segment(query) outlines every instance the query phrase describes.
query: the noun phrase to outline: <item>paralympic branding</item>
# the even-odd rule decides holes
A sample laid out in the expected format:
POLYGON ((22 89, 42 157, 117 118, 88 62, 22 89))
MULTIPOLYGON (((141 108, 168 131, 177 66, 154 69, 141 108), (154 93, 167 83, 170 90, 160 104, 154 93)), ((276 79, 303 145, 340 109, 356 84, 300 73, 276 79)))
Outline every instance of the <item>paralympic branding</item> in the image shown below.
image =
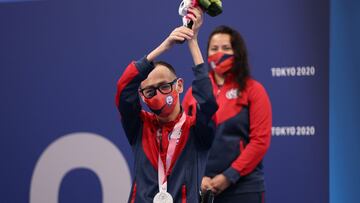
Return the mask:
POLYGON ((120 151, 111 141, 100 135, 86 132, 79 132, 63 136, 51 143, 44 151, 36 163, 31 182, 30 193, 30 203, 54 203, 58 202, 58 195, 62 181, 67 173, 76 169, 88 169, 95 173, 98 177, 101 183, 101 189, 104 203, 121 202, 126 202, 131 185, 131 176, 127 162, 120 151))
POLYGON ((275 126, 273 127, 272 128, 272 136, 314 136, 316 132, 316 130, 315 126, 275 126))
POLYGON ((271 70, 272 77, 293 77, 310 76, 315 76, 316 70, 315 66, 300 66, 294 67, 296 66, 292 66, 288 67, 272 67, 271 70))

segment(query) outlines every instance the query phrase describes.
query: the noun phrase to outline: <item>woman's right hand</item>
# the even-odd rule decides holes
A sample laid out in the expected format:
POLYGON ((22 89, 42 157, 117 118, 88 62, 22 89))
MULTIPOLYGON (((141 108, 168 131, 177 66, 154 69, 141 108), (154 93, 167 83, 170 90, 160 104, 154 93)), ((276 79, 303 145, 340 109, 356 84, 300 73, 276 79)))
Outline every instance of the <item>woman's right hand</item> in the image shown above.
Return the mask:
POLYGON ((201 186, 201 190, 204 194, 207 190, 210 190, 211 188, 211 183, 210 185, 211 179, 212 178, 205 176, 202 178, 201 186))

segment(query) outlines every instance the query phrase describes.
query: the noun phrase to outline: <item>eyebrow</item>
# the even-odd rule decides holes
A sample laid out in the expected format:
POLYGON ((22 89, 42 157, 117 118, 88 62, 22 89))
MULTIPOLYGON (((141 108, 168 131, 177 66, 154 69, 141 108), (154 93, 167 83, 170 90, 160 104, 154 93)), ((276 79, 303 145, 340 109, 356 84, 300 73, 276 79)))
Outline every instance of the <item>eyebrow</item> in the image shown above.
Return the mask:
POLYGON ((175 78, 170 81, 169 82, 165 80, 163 80, 155 84, 151 85, 141 88, 142 89, 153 88, 151 87, 155 88, 161 86, 161 85, 169 83, 175 80, 177 78, 175 78))
POLYGON ((220 47, 227 46, 231 46, 231 43, 224 43, 226 44, 218 45, 210 45, 210 47, 220 47))

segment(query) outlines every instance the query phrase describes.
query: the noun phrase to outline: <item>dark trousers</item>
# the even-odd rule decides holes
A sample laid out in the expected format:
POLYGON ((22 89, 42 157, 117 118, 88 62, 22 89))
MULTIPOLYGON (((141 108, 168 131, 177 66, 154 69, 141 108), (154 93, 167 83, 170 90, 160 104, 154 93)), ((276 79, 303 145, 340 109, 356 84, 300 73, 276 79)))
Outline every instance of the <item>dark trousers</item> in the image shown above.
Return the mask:
POLYGON ((248 193, 229 195, 221 195, 215 196, 214 203, 264 203, 265 201, 265 196, 264 198, 265 193, 263 192, 256 192, 252 193, 248 193))

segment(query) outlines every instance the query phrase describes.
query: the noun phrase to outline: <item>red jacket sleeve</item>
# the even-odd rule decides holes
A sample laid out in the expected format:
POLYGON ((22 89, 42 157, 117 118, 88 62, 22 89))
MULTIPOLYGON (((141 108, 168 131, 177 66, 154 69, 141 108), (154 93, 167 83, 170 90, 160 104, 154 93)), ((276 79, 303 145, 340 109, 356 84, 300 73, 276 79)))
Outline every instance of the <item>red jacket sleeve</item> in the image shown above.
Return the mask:
POLYGON ((140 99, 138 93, 138 89, 140 85, 141 81, 145 79, 149 73, 153 68, 153 63, 146 60, 146 57, 143 58, 135 62, 131 62, 127 67, 119 79, 117 83, 117 89, 115 101, 121 116, 121 120, 123 128, 128 139, 130 144, 133 144, 136 137, 140 133, 136 132, 140 129, 141 123, 141 108, 140 99))
POLYGON ((238 172, 239 172, 241 176, 245 176, 253 171, 263 158, 269 147, 271 138, 272 117, 271 104, 268 96, 263 86, 259 83, 255 81, 250 81, 248 90, 250 126, 250 138, 248 143, 245 148, 239 156, 230 166, 238 172))

